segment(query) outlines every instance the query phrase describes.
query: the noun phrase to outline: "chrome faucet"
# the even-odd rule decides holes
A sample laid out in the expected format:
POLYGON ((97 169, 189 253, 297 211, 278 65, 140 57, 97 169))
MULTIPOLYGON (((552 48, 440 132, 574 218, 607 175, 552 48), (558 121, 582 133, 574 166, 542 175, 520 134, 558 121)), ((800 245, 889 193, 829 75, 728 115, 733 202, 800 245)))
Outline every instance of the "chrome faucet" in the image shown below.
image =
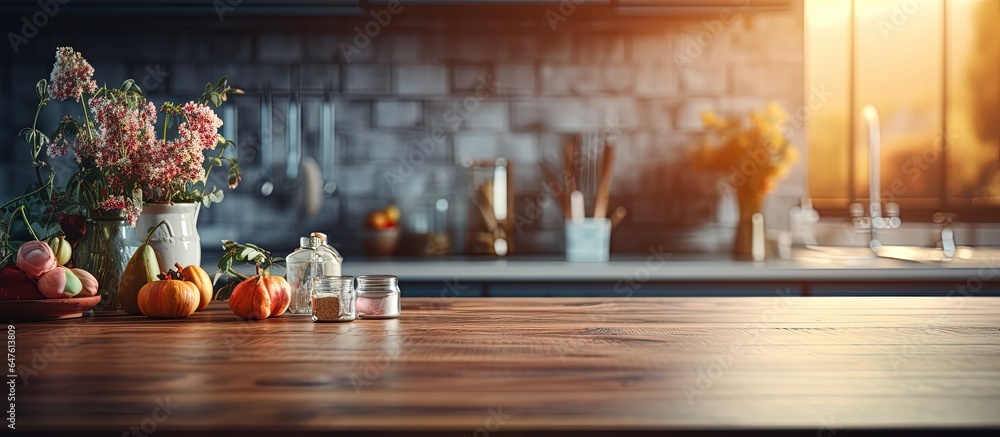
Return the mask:
POLYGON ((869 247, 875 252, 882 245, 875 230, 893 229, 901 227, 899 204, 889 202, 885 206, 885 217, 883 211, 880 192, 880 170, 881 140, 878 110, 872 105, 867 105, 862 110, 862 114, 865 119, 868 131, 867 144, 869 155, 869 207, 868 216, 864 217, 864 207, 859 203, 852 203, 849 210, 855 230, 859 232, 866 232, 870 234, 869 247))

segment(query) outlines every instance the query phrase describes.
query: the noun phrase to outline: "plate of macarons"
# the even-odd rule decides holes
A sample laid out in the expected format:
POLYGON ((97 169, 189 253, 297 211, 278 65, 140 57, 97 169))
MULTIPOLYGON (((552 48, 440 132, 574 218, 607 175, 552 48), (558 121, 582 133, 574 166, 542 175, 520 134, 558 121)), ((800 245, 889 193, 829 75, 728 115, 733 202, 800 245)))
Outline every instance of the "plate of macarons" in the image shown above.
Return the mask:
POLYGON ((21 322, 64 319, 81 317, 83 313, 100 303, 101 298, 98 294, 98 283, 92 274, 79 268, 70 268, 66 266, 70 257, 69 244, 60 237, 44 241, 30 241, 23 244, 18 250, 16 264, 0 269, 0 321, 9 322, 21 322))

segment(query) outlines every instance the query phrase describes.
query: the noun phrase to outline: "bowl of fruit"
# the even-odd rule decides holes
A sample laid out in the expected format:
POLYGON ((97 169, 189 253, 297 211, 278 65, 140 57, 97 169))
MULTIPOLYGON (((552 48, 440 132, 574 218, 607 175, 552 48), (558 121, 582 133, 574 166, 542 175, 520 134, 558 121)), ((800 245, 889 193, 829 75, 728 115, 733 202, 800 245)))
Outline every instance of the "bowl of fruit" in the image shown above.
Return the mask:
POLYGON ((394 205, 389 205, 384 208, 370 213, 367 217, 365 223, 365 230, 362 234, 362 245, 366 254, 370 256, 379 257, 389 256, 393 254, 399 246, 400 236, 399 228, 400 212, 399 208, 394 205))
POLYGON ((0 320, 7 322, 18 322, 82 317, 82 312, 90 309, 100 303, 102 297, 98 295, 98 284, 93 275, 81 269, 65 267, 71 256, 71 249, 62 237, 55 237, 47 241, 30 241, 23 244, 17 252, 16 264, 0 269, 0 320))

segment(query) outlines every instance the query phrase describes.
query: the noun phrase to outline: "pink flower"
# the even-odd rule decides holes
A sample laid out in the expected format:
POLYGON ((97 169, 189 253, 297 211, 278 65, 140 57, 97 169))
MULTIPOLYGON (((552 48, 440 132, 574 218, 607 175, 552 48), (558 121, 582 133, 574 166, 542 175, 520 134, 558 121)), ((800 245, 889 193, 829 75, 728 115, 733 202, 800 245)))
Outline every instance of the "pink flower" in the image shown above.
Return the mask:
POLYGON ((214 150, 218 142, 218 130, 223 124, 222 120, 218 118, 214 111, 207 105, 189 102, 182 107, 184 113, 185 121, 178 128, 181 137, 185 137, 191 140, 196 140, 202 149, 209 149, 214 150))
POLYGON ((99 208, 108 212, 117 212, 128 222, 130 226, 135 226, 138 217, 141 212, 140 207, 134 203, 127 201, 122 195, 110 195, 100 203, 99 208))
POLYGON ((204 150, 215 148, 218 142, 218 129, 222 126, 222 122, 210 107, 192 102, 188 102, 180 108, 183 120, 179 125, 177 138, 165 141, 160 140, 150 144, 148 148, 141 150, 140 178, 144 188, 144 194, 147 201, 168 202, 172 193, 183 190, 187 183, 197 182, 205 178, 204 161, 204 150))
POLYGON ((100 205, 100 208, 106 211, 113 211, 122 210, 127 207, 127 203, 123 196, 119 195, 112 195, 102 201, 100 205))
POLYGON ((125 220, 130 226, 135 227, 138 217, 141 212, 141 208, 135 204, 131 204, 123 211, 125 220))
POLYGON ((138 171, 132 158, 139 156, 142 150, 150 147, 156 142, 155 131, 156 113, 155 106, 151 103, 131 108, 124 103, 113 102, 108 99, 96 97, 89 101, 95 115, 94 141, 85 141, 78 145, 76 152, 79 158, 98 168, 105 169, 114 168, 124 177, 128 178, 136 175, 138 171))
POLYGON ((57 158, 62 156, 66 154, 70 146, 68 141, 60 135, 57 135, 47 147, 46 154, 51 158, 57 158))
POLYGON ((93 94, 97 88, 97 84, 92 78, 94 71, 93 67, 80 54, 69 47, 59 47, 56 52, 55 63, 50 77, 49 94, 51 98, 62 101, 72 98, 79 102, 84 93, 93 94))

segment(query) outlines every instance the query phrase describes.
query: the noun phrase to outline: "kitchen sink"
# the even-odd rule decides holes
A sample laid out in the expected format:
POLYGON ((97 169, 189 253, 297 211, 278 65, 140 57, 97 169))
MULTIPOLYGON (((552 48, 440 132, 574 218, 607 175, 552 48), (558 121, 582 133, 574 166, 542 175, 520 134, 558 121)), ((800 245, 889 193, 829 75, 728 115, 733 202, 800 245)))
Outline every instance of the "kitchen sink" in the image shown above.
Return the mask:
POLYGON ((935 263, 946 264, 951 263, 964 265, 989 263, 994 266, 1000 263, 1000 247, 983 246, 979 247, 960 246, 956 248, 954 256, 950 258, 946 258, 941 248, 917 246, 885 245, 874 251, 866 247, 811 246, 793 251, 793 258, 797 260, 829 264, 848 265, 862 265, 878 258, 892 259, 920 263, 935 263))

